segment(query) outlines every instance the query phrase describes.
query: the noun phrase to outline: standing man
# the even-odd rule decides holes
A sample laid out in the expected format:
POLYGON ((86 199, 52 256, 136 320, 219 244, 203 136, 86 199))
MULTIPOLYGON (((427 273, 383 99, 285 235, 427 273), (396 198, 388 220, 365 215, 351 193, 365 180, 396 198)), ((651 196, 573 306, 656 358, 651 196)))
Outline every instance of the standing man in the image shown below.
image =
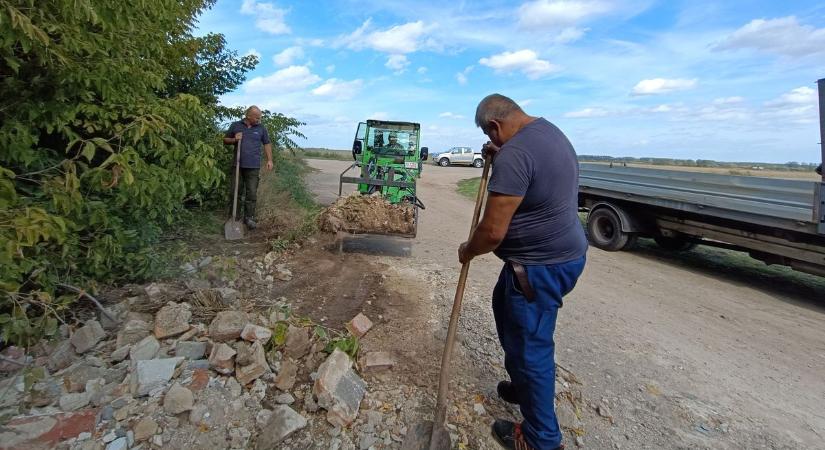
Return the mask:
MULTIPOLYGON (((259 175, 261 164, 261 148, 263 147, 266 158, 266 168, 268 172, 273 169, 272 148, 270 139, 266 128, 261 124, 262 112, 257 106, 250 106, 246 111, 243 120, 232 123, 223 140, 225 145, 234 145, 241 139, 239 197, 242 192, 244 197, 243 208, 244 223, 251 229, 258 227, 255 221, 255 213, 259 175)), ((233 178, 230 192, 234 195, 234 170, 233 178)), ((238 162, 233 159, 234 164, 238 162)))
POLYGON ((483 99, 477 107, 475 122, 491 140, 484 147, 485 153, 494 155, 494 165, 488 188, 489 195, 483 216, 470 239, 459 246, 459 259, 462 264, 491 251, 505 262, 494 291, 492 303, 498 335, 505 354, 505 364, 510 380, 500 382, 496 391, 503 400, 520 406, 524 421, 519 424, 504 420, 496 420, 492 427, 493 436, 504 448, 520 450, 548 450, 562 448, 562 436, 554 410, 555 383, 554 334, 557 315, 564 296, 573 289, 584 268, 587 243, 578 215, 578 161, 572 145, 558 128, 543 118, 530 117, 511 99, 497 93, 483 99))

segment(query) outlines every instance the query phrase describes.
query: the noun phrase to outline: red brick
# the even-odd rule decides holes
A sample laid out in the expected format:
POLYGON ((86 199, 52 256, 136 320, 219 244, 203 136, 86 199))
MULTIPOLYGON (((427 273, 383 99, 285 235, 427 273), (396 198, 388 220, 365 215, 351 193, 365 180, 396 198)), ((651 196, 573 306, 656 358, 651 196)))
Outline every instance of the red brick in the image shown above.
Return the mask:
POLYGON ((363 313, 359 313, 356 317, 353 318, 350 322, 346 324, 346 328, 355 336, 360 338, 365 334, 372 328, 373 324, 363 313))
POLYGON ((210 377, 209 375, 209 371, 205 369, 195 369, 193 373, 192 380, 189 384, 188 388, 193 391, 199 391, 203 389, 208 385, 210 377))
POLYGON ((71 413, 62 413, 44 416, 25 417, 9 421, 5 426, 5 430, 0 433, 0 450, 37 450, 53 448, 58 442, 76 437, 83 432, 93 432, 99 410, 97 408, 71 413))

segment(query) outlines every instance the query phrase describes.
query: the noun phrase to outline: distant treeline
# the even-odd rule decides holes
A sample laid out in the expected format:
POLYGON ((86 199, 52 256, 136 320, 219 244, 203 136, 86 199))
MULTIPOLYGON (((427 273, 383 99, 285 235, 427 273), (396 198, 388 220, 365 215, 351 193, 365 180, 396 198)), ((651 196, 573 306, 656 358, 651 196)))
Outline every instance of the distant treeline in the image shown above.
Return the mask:
POLYGON ((618 163, 672 166, 699 167, 734 168, 757 170, 802 171, 814 171, 819 164, 794 162, 780 163, 744 162, 726 162, 702 159, 684 159, 641 157, 618 157, 591 155, 579 155, 579 160, 583 162, 609 162, 618 163))
MULTIPOLYGON (((814 171, 819 164, 794 162, 780 163, 746 162, 727 162, 703 159, 686 159, 643 157, 616 157, 600 155, 579 155, 578 159, 582 162, 612 162, 616 164, 637 164, 671 166, 723 168, 757 170, 796 171, 814 171)), ((351 159, 350 150, 319 148, 303 148, 304 156, 311 158, 342 159, 351 159)))

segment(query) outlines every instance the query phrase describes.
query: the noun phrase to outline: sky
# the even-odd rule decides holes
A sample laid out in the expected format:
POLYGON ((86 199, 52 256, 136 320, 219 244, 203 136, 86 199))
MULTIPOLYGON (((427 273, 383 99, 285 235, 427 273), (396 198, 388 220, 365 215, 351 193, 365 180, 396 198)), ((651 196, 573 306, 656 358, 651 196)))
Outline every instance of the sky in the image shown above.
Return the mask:
POLYGON ((223 33, 232 50, 259 55, 260 63, 237 90, 222 97, 224 105, 256 105, 303 120, 301 146, 350 149, 358 122, 371 118, 417 122, 422 125, 422 142, 433 154, 455 146, 479 146, 487 140, 473 122, 476 105, 486 94, 499 93, 515 99, 528 114, 548 119, 564 131, 579 154, 772 162, 818 162, 820 158, 816 79, 825 78, 825 3, 820 1, 730 0, 540 0, 519 2, 493 1, 297 1, 220 0, 199 18, 197 34, 223 33))

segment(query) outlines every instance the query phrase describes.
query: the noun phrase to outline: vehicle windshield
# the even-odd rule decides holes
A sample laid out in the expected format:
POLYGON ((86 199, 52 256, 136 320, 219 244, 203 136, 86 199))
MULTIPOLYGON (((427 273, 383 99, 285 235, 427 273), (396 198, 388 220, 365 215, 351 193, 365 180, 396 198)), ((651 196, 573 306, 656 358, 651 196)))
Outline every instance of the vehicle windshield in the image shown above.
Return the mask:
POLYGON ((376 154, 403 156, 409 156, 414 155, 418 142, 417 132, 409 130, 401 130, 385 128, 371 128, 367 137, 367 145, 372 148, 376 154))

